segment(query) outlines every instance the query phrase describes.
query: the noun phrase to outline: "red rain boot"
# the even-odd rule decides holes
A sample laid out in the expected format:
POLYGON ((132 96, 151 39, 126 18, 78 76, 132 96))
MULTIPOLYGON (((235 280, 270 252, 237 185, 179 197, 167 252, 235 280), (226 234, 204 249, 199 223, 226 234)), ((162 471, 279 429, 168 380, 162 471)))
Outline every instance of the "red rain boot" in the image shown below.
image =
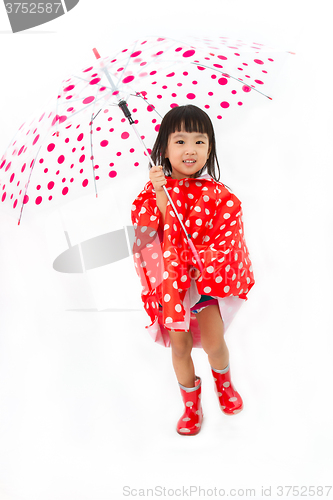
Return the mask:
POLYGON ((201 428, 201 424, 203 419, 203 414, 201 406, 201 381, 200 377, 196 377, 195 383, 195 387, 189 388, 183 386, 179 384, 181 393, 185 407, 185 412, 179 420, 177 424, 177 432, 182 435, 194 435, 199 433, 201 428))
POLYGON ((221 410, 227 415, 232 415, 240 412, 243 408, 243 403, 242 399, 240 395, 234 388, 231 382, 229 364, 225 369, 221 370, 216 370, 211 367, 215 383, 215 387, 217 395, 218 396, 221 410))

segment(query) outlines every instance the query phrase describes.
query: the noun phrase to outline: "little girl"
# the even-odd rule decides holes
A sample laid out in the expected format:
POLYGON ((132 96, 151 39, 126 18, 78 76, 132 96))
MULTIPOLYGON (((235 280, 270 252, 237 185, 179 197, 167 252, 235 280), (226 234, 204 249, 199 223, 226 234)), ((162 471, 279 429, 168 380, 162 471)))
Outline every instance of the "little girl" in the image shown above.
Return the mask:
POLYGON ((185 407, 184 413, 178 421, 177 432, 183 435, 194 435, 200 431, 203 418, 201 403, 201 378, 196 376, 191 355, 192 347, 203 347, 210 363, 221 410, 229 416, 242 411, 243 405, 241 397, 231 383, 228 350, 224 338, 224 332, 254 283, 251 263, 244 238, 241 205, 239 200, 216 176, 215 167, 220 175, 216 152, 214 130, 210 119, 205 112, 193 105, 174 107, 163 118, 151 156, 156 166, 150 167, 149 181, 134 202, 132 208, 132 220, 135 230, 136 240, 133 248, 134 262, 143 287, 141 295, 145 309, 153 323, 147 329, 156 341, 167 347, 171 345, 173 365, 185 407), (171 205, 162 187, 165 186, 196 249, 203 265, 198 264, 171 205))

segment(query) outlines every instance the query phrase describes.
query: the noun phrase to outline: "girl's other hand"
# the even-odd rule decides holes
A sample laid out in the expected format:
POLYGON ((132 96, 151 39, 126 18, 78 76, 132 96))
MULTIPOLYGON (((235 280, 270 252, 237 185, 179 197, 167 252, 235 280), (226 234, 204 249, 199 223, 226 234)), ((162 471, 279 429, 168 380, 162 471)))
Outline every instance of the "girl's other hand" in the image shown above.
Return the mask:
POLYGON ((163 191, 163 185, 167 184, 167 181, 164 175, 163 171, 163 167, 161 165, 159 166, 154 166, 150 169, 149 174, 150 181, 151 181, 156 192, 159 191, 163 191))

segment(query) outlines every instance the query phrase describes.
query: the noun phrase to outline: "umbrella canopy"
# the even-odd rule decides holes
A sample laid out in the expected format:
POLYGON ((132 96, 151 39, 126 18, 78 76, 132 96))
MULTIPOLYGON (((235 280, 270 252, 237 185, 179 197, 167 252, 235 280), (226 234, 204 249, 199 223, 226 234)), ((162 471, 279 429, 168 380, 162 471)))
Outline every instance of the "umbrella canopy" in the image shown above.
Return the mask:
POLYGON ((16 135, 0 160, 0 205, 7 207, 20 221, 24 207, 24 214, 42 208, 50 208, 88 193, 97 194, 99 189, 106 186, 115 186, 120 177, 134 174, 142 167, 147 168, 147 157, 135 138, 135 133, 119 108, 121 102, 131 114, 132 120, 141 129, 139 134, 144 141, 149 152, 164 114, 172 107, 188 103, 194 104, 206 110, 216 122, 227 119, 250 101, 271 96, 270 88, 287 53, 277 52, 257 43, 248 44, 223 37, 215 39, 193 39, 181 41, 161 37, 139 40, 115 55, 99 59, 63 81, 58 93, 43 111, 21 125, 16 135))

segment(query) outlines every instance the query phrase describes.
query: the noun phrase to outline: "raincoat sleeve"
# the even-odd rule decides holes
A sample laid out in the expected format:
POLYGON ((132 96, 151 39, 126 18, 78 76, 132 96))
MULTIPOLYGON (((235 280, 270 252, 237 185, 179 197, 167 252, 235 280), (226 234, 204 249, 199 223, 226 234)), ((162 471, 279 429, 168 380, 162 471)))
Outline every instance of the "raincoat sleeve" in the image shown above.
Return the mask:
POLYGON ((244 230, 242 204, 239 198, 222 184, 222 189, 217 188, 217 224, 223 224, 219 227, 224 231, 223 237, 228 241, 228 247, 224 252, 228 279, 227 286, 231 288, 236 282, 236 290, 234 290, 234 295, 246 300, 248 293, 255 283, 251 260, 245 239, 244 230), (230 274, 232 276, 230 282, 230 274))
POLYGON ((133 256, 135 268, 140 280, 142 287, 141 297, 143 301, 148 314, 151 316, 152 322, 154 319, 154 313, 150 314, 149 311, 158 309, 158 304, 156 296, 156 290, 161 281, 161 276, 163 263, 162 252, 163 230, 160 225, 162 221, 161 215, 156 203, 156 195, 150 180, 145 186, 144 190, 140 193, 134 201, 132 207, 131 218, 135 233, 135 241, 133 247, 133 256))

